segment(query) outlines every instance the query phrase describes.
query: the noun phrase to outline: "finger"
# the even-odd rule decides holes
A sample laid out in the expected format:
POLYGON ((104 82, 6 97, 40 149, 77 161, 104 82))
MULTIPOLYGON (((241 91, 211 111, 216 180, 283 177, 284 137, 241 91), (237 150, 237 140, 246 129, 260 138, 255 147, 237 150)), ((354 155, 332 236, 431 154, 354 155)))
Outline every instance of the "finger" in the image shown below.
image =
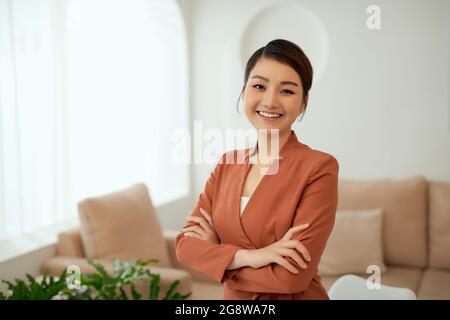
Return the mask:
POLYGON ((183 233, 185 231, 192 232, 192 231, 200 235, 201 236, 206 238, 207 236, 206 232, 201 227, 197 225, 198 226, 193 226, 182 229, 183 233))
POLYGON ((292 249, 293 248, 297 249, 302 255, 306 261, 307 260, 309 262, 311 261, 311 257, 308 250, 307 249, 300 241, 296 240, 290 240, 286 242, 285 243, 287 247, 292 249))
POLYGON ((196 223, 200 224, 203 229, 208 232, 212 233, 211 226, 210 228, 209 223, 204 219, 205 218, 192 216, 188 218, 191 221, 198 222, 196 223))
POLYGON ((309 226, 309 224, 303 224, 301 225, 300 225, 290 228, 286 233, 282 239, 285 240, 290 240, 294 233, 307 229, 309 226))
POLYGON ((196 226, 197 228, 199 227, 194 225, 192 226, 186 227, 181 230, 183 232, 193 231, 196 232, 196 226))
POLYGON ((204 230, 209 233, 213 233, 213 231, 210 226, 209 224, 204 218, 200 217, 191 217, 191 219, 190 220, 195 222, 199 224, 203 229, 204 230))
POLYGON ((184 236, 188 237, 192 237, 204 240, 200 235, 194 232, 188 232, 184 233, 184 236))
POLYGON ((195 219, 203 219, 203 217, 201 216, 190 215, 186 217, 185 222, 195 219))
POLYGON ((200 208, 200 211, 203 216, 207 221, 209 225, 213 228, 214 228, 214 224, 211 216, 202 208, 200 208))
POLYGON ((305 246, 299 242, 298 242, 296 246, 296 248, 303 256, 308 262, 311 262, 311 257, 309 252, 305 246))
POLYGON ((291 232, 289 233, 293 234, 300 231, 307 229, 309 227, 309 223, 305 223, 307 224, 303 224, 295 226, 290 228, 288 232, 291 232))
POLYGON ((187 217, 184 225, 184 228, 193 226, 197 224, 195 221, 190 221, 189 217, 187 217))
POLYGON ((213 226, 213 222, 210 215, 202 208, 200 208, 200 212, 205 218, 210 225, 213 226))
POLYGON ((298 270, 283 258, 282 257, 278 257, 275 259, 275 263, 283 267, 289 271, 289 272, 294 273, 298 273, 298 270))
POLYGON ((199 223, 201 222, 199 221, 206 220, 203 217, 199 216, 188 216, 186 219, 186 221, 193 221, 199 223))
POLYGON ((189 227, 196 225, 198 225, 198 223, 194 221, 187 221, 184 226, 184 228, 189 227))
POLYGON ((282 254, 285 256, 287 256, 293 259, 297 264, 298 265, 304 269, 308 268, 307 267, 306 263, 304 261, 295 250, 290 249, 286 249, 286 251, 282 254))
POLYGON ((192 231, 198 234, 202 237, 206 239, 207 235, 208 236, 206 232, 201 228, 203 227, 197 226, 193 226, 188 228, 190 229, 185 231, 192 231))

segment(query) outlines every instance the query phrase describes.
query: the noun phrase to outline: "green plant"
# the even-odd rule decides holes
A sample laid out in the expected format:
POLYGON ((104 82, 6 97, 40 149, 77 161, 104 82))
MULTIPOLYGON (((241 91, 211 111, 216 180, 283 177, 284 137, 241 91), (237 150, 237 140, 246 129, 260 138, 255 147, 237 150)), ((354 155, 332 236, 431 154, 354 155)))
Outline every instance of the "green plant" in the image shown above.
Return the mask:
MULTIPOLYGON (((101 263, 90 260, 87 261, 95 268, 96 272, 92 273, 82 273, 80 279, 77 279, 75 274, 68 274, 66 269, 57 277, 49 276, 46 272, 40 281, 27 274, 28 284, 17 278, 14 283, 7 281, 3 281, 8 287, 10 294, 6 295, 0 292, 0 300, 42 300, 57 299, 80 300, 128 300, 130 299, 139 300, 143 298, 142 294, 143 290, 148 292, 148 299, 154 300, 158 299, 160 288, 160 274, 152 274, 148 265, 158 261, 153 259, 144 261, 139 259, 128 261, 112 259, 113 273, 109 274, 101 263), (81 280, 74 287, 68 286, 69 282, 73 284, 76 280, 81 280), (136 285, 140 286, 141 291, 137 289, 136 285)), ((180 300, 185 299, 192 294, 190 293, 182 295, 174 291, 179 286, 180 280, 173 281, 162 300, 180 300)))
POLYGON ((38 281, 28 274, 26 276, 28 280, 28 285, 24 280, 16 279, 14 284, 8 281, 3 280, 3 282, 7 284, 10 294, 6 295, 0 292, 0 300, 47 300, 51 299, 66 288, 66 270, 64 270, 57 280, 54 277, 44 274, 42 281, 38 281))

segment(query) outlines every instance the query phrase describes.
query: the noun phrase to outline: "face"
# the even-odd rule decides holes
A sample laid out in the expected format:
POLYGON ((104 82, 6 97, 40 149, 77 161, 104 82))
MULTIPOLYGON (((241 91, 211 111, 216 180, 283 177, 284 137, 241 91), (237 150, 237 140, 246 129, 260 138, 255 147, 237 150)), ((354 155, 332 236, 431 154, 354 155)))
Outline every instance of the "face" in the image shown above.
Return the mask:
POLYGON ((304 109, 306 101, 303 96, 303 90, 300 77, 296 71, 290 66, 268 58, 260 58, 251 72, 244 90, 243 97, 244 109, 246 116, 256 129, 279 129, 280 136, 291 132, 291 127, 296 119, 304 109))

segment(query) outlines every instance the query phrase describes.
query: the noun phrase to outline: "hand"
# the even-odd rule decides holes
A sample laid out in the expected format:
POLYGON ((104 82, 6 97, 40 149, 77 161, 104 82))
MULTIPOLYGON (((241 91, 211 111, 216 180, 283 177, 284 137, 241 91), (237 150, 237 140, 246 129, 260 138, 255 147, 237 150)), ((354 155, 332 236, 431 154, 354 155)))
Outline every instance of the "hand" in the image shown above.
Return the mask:
POLYGON ((300 266, 304 269, 307 268, 306 264, 294 249, 300 252, 309 263, 311 260, 309 252, 301 242, 297 240, 290 240, 294 233, 307 229, 310 224, 303 224, 290 228, 285 234, 282 239, 264 248, 253 250, 249 250, 247 254, 248 264, 254 268, 259 268, 270 264, 275 263, 283 267, 293 273, 298 273, 297 269, 287 261, 284 257, 290 257, 300 266))
POLYGON ((185 220, 194 222, 198 224, 193 226, 183 228, 181 231, 184 232, 184 236, 189 236, 204 240, 209 241, 216 244, 221 244, 220 240, 216 232, 211 216, 202 208, 200 208, 200 212, 204 217, 190 216, 185 220))

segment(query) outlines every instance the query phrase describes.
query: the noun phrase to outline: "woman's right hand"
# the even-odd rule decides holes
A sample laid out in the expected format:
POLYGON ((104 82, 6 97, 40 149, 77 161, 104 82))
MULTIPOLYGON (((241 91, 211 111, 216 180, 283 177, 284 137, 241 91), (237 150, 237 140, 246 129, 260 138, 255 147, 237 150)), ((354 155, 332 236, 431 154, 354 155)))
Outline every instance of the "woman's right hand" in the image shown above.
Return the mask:
POLYGON ((298 270, 283 257, 290 257, 301 267, 305 269, 307 266, 305 262, 296 251, 296 250, 301 253, 304 259, 310 262, 311 260, 309 252, 301 242, 297 240, 290 240, 294 233, 307 229, 310 224, 303 224, 290 228, 285 234, 282 239, 270 245, 260 249, 250 250, 247 253, 248 265, 254 268, 259 268, 270 264, 275 263, 285 268, 292 273, 298 273, 298 270))

